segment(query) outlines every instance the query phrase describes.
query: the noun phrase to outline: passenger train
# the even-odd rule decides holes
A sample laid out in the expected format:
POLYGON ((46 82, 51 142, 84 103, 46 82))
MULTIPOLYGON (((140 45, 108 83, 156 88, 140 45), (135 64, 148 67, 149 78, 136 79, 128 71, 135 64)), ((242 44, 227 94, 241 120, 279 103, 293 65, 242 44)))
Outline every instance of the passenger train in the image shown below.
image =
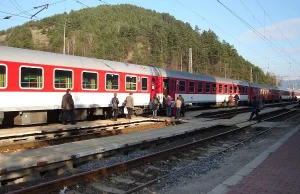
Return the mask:
POLYGON ((239 93, 241 103, 250 103, 253 96, 262 96, 269 102, 284 100, 288 100, 295 96, 300 97, 299 93, 289 89, 252 83, 236 80, 220 78, 206 75, 195 74, 148 66, 83 57, 53 53, 0 46, 0 123, 11 123, 23 125, 30 124, 45 123, 57 119, 60 112, 62 97, 69 87, 75 103, 75 116, 78 120, 82 120, 86 119, 88 115, 106 115, 110 110, 111 104, 110 103, 113 93, 118 93, 119 101, 123 102, 129 93, 133 93, 135 109, 135 114, 140 114, 149 107, 149 103, 156 94, 162 103, 164 98, 168 93, 174 100, 181 94, 187 103, 194 105, 215 105, 220 104, 227 100, 229 94, 239 93))

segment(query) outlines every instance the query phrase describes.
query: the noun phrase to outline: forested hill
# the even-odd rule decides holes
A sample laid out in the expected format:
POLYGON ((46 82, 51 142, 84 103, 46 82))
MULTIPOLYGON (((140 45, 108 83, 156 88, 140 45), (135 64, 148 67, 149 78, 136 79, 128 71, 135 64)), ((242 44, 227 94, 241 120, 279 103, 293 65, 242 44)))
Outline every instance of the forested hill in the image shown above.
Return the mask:
POLYGON ((193 68, 194 72, 216 76, 229 78, 242 80, 246 81, 250 81, 250 67, 253 66, 253 72, 254 82, 275 85, 275 78, 267 73, 266 76, 262 70, 244 59, 239 55, 234 47, 225 41, 220 42, 217 35, 212 31, 204 31, 187 23, 177 20, 171 15, 164 13, 160 13, 135 6, 126 4, 127 5, 104 5, 93 8, 88 8, 77 11, 52 16, 41 20, 37 22, 29 22, 20 26, 0 32, 0 44, 15 47, 25 48, 62 53, 63 49, 63 39, 64 25, 66 21, 66 54, 84 56, 103 59, 128 62, 137 64, 150 65, 178 70, 180 70, 181 58, 183 65, 183 71, 188 71, 188 50, 192 47, 193 61, 193 68))

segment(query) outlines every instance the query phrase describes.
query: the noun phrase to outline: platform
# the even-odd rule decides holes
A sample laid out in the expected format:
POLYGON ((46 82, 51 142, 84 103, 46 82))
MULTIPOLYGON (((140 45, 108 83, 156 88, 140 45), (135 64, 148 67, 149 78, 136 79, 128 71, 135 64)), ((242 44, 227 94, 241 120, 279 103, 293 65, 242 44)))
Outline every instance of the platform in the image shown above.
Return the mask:
MULTIPOLYGON (((26 168, 39 166, 41 164, 45 163, 49 164, 72 159, 73 157, 78 158, 94 154, 100 154, 104 152, 120 148, 126 147, 130 145, 136 145, 142 142, 156 140, 175 136, 219 125, 225 125, 229 126, 236 125, 240 127, 256 123, 256 121, 247 122, 250 113, 244 113, 230 119, 223 119, 204 122, 200 119, 195 119, 180 125, 144 131, 132 132, 132 133, 94 139, 63 144, 64 145, 58 145, 12 153, 0 154, 0 172, 2 171, 9 172, 26 168)), ((270 112, 280 109, 279 107, 262 110, 260 114, 264 114, 270 112)))
POLYGON ((284 194, 300 194, 300 153, 299 155, 300 147, 300 125, 298 125, 290 132, 283 137, 276 143, 258 156, 244 167, 208 193, 209 194, 284 194))

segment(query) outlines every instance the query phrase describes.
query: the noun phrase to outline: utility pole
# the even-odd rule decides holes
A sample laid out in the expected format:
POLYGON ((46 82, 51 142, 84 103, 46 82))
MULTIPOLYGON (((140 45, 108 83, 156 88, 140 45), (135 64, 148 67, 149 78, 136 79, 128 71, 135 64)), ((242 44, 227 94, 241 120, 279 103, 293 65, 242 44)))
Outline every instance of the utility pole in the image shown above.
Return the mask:
POLYGON ((64 41, 63 50, 63 54, 65 54, 65 37, 66 27, 66 23, 65 21, 64 28, 64 41))
POLYGON ((225 64, 225 79, 226 77, 226 62, 225 64))
POLYGON ((182 71, 182 53, 181 56, 181 66, 180 70, 182 71))
POLYGON ((189 48, 189 73, 193 73, 192 60, 192 48, 189 48))
POLYGON ((252 71, 252 67, 250 67, 250 83, 253 83, 253 76, 252 71))

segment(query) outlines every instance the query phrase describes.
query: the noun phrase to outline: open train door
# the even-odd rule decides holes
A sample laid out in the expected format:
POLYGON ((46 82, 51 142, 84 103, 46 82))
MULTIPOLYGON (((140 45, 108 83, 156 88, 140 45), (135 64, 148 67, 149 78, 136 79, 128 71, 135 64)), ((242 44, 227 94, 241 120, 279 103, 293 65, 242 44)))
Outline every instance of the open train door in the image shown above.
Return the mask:
POLYGON ((159 70, 157 68, 153 67, 152 68, 152 73, 153 75, 151 81, 151 85, 150 100, 152 100, 155 95, 157 95, 160 102, 162 102, 163 98, 163 88, 162 88, 163 86, 161 74, 159 70))

